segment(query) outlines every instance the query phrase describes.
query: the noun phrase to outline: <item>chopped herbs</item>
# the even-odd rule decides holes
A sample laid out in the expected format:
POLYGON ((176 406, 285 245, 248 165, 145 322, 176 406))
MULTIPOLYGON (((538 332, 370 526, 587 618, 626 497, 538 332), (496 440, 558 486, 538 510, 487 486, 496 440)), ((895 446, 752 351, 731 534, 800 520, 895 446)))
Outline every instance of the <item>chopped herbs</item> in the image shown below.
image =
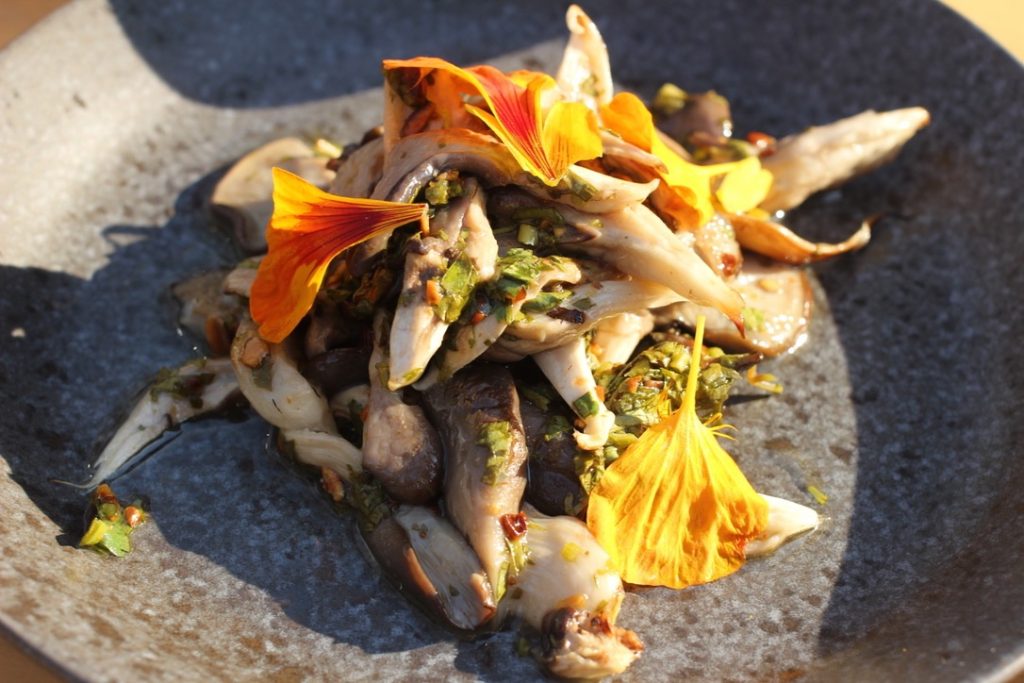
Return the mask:
POLYGON ((535 246, 538 241, 538 231, 536 227, 527 223, 524 223, 519 225, 517 233, 517 240, 524 245, 535 246))
POLYGON ((548 411, 553 401, 560 400, 552 387, 546 383, 533 385, 517 384, 517 390, 522 398, 526 399, 545 412, 548 411))
POLYGON ((524 302, 521 308, 522 313, 530 315, 546 313, 560 306, 572 293, 570 290, 542 292, 533 298, 524 302))
POLYGON ((498 602, 503 598, 510 586, 515 586, 519 574, 526 566, 529 561, 529 549, 527 543, 527 536, 523 534, 512 540, 506 537, 505 542, 508 554, 508 558, 501 566, 499 570, 497 586, 494 587, 495 598, 498 602))
MULTIPOLYGON (((649 348, 639 354, 618 372, 608 385, 606 406, 617 415, 617 423, 630 433, 636 436, 674 411, 681 405, 691 355, 688 346, 676 341, 664 341, 649 348)), ((708 352, 707 363, 700 371, 696 401, 697 413, 705 418, 721 411, 732 387, 740 375, 732 366, 742 357, 708 352)))
POLYGON ((536 280, 545 268, 544 260, 540 257, 536 256, 532 250, 517 248, 512 248, 503 257, 498 260, 497 267, 502 277, 511 279, 523 284, 527 284, 536 280))
POLYGON ((589 201, 596 195, 597 191, 595 187, 570 171, 567 175, 570 193, 583 202, 589 201))
POLYGON ((363 276, 351 297, 352 316, 361 319, 369 319, 378 303, 380 303, 391 288, 396 278, 395 272, 385 263, 380 263, 363 276))
POLYGON ((588 297, 582 297, 572 301, 570 305, 580 310, 584 310, 585 311, 593 308, 594 304, 592 300, 588 297))
POLYGON ((496 278, 487 285, 485 293, 492 313, 498 316, 505 323, 512 323, 520 313, 515 305, 523 302, 527 294, 527 286, 536 280, 544 269, 549 267, 543 258, 536 256, 532 250, 520 248, 512 248, 496 262, 496 278))
POLYGON ((481 426, 477 444, 487 446, 490 453, 485 465, 485 472, 481 480, 487 485, 494 486, 501 480, 511 443, 511 425, 506 421, 487 422, 481 426))
POLYGON ((434 305, 434 309, 439 319, 450 324, 457 320, 468 302, 478 281, 478 275, 467 255, 462 254, 451 263, 439 281, 440 287, 440 300, 434 305))
POLYGON ((572 404, 573 409, 579 417, 584 418, 590 417, 599 413, 601 408, 601 402, 596 393, 592 390, 586 393, 575 400, 572 404))
POLYGON ((133 531, 149 518, 140 501, 135 501, 127 507, 123 507, 109 485, 103 483, 93 493, 89 502, 94 511, 78 547, 87 548, 121 558, 131 552, 132 548, 130 537, 133 531))
POLYGON ((381 484, 367 472, 363 471, 350 477, 351 486, 349 500, 357 512, 360 524, 368 532, 376 528, 380 523, 391 515, 391 509, 388 497, 381 484))
MULTIPOLYGON (((202 372, 191 374, 183 374, 177 369, 163 368, 158 373, 149 390, 150 399, 156 401, 160 394, 170 394, 174 399, 187 401, 194 409, 201 409, 203 405, 202 395, 205 388, 215 380, 215 373, 202 372)), ((201 360, 199 367, 202 368, 201 360)))
POLYGON ((549 442, 572 432, 572 425, 564 415, 557 414, 552 414, 546 419, 543 437, 546 442, 549 442))
POLYGON ((582 488, 588 495, 602 478, 607 463, 604 450, 588 451, 578 449, 574 459, 574 468, 582 488))
POLYGON ((457 170, 442 172, 433 180, 428 183, 424 190, 424 197, 430 206, 442 206, 447 204, 453 199, 463 196, 464 190, 457 170))
POLYGON ((529 222, 535 224, 542 229, 556 225, 565 225, 564 217, 554 208, 537 206, 539 207, 521 207, 512 212, 511 216, 513 220, 520 223, 525 222, 529 222))

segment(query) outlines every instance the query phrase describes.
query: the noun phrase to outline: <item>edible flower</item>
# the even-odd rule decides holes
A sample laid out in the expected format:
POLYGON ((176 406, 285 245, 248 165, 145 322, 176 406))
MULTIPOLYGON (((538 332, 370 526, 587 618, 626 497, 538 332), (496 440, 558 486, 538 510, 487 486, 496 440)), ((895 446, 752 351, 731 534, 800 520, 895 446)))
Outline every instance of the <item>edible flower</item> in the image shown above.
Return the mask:
POLYGON ((767 523, 767 502, 757 494, 717 439, 725 425, 702 422, 694 411, 705 320, 699 317, 683 403, 677 411, 645 432, 609 466, 591 494, 586 524, 610 557, 611 564, 627 583, 678 588, 712 581, 736 571, 744 563, 746 542, 763 532, 767 523))
POLYGON ((261 262, 251 290, 250 311, 262 337, 269 342, 279 343, 293 330, 310 309, 331 261, 345 249, 419 219, 423 231, 427 230, 427 204, 410 204, 337 196, 321 190, 298 176, 279 168, 273 168, 273 212, 267 228, 268 253, 261 262))
POLYGON ((571 165, 579 161, 599 157, 603 151, 595 115, 583 103, 557 100, 548 106, 547 102, 558 97, 556 81, 547 74, 528 71, 517 71, 507 75, 494 67, 483 65, 464 69, 439 58, 418 57, 410 60, 384 60, 385 72, 400 69, 419 69, 419 76, 415 82, 426 99, 432 103, 446 125, 457 119, 451 110, 460 104, 471 114, 484 123, 490 131, 504 143, 522 168, 549 186, 557 185, 571 165), (454 90, 449 79, 427 78, 438 72, 453 77, 470 88, 470 94, 481 97, 486 108, 467 103, 454 90))
POLYGON ((707 165, 693 164, 685 159, 664 141, 654 125, 652 114, 638 97, 630 93, 620 93, 600 109, 602 124, 625 140, 658 157, 666 165, 666 170, 656 172, 662 181, 661 191, 669 194, 664 204, 680 228, 694 229, 704 224, 713 216, 715 200, 725 210, 732 213, 742 213, 754 208, 764 200, 772 183, 771 173, 762 167, 755 156, 735 162, 707 165), (722 176, 716 190, 712 192, 712 180, 722 176))

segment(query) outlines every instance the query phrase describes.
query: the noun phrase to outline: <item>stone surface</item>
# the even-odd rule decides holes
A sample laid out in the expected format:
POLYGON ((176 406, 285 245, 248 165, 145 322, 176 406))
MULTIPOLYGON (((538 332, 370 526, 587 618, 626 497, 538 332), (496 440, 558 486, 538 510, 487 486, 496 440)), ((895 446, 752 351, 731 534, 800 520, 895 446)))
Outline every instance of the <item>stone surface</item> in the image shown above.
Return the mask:
MULTIPOLYGON (((256 420, 191 424, 144 465, 116 482, 119 494, 148 496, 155 521, 137 534, 138 552, 120 562, 72 549, 86 500, 50 479, 82 480, 95 447, 155 370, 195 355, 191 341, 176 332, 167 287, 186 276, 235 259, 202 210, 203 198, 226 163, 259 143, 283 134, 327 134, 349 140, 378 119, 379 58, 435 53, 460 62, 553 63, 564 35, 559 4, 341 3, 164 2, 157 5, 80 0, 0 54, 0 520, 0 623, 70 675, 87 680, 539 679, 534 663, 513 656, 513 632, 463 643, 409 607, 366 562, 351 518, 334 513, 311 486, 266 453, 266 428, 256 420)), ((783 133, 871 108, 925 105, 934 121, 892 166, 814 200, 791 217, 794 228, 820 239, 840 238, 868 214, 886 212, 867 250, 818 268, 817 314, 806 347, 767 366, 787 385, 782 397, 740 402, 729 418, 741 431, 731 450, 759 490, 812 505, 809 484, 828 494, 823 528, 725 580, 688 591, 646 590, 629 595, 620 622, 640 633, 649 647, 626 680, 678 679, 979 680, 1019 665, 1024 654, 1024 462, 1020 458, 1024 377, 1021 256, 1024 252, 1021 137, 1024 78, 1020 65, 939 4, 928 2, 745 3, 587 3, 609 42, 616 79, 648 96, 665 79, 695 90, 714 88, 732 99, 737 128, 783 133)))

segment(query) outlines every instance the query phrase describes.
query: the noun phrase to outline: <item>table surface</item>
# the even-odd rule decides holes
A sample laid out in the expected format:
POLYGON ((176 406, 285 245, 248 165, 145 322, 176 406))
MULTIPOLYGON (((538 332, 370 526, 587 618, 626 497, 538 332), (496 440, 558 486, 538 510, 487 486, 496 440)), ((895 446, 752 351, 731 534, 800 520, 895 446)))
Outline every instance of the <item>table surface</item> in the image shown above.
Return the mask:
MULTIPOLYGON (((1024 63, 1024 3, 1020 0, 943 0, 951 7, 970 20, 1020 60, 1024 63)), ((0 48, 4 47, 22 33, 56 9, 65 4, 68 0, 1 0, 0 5, 0 48)), ((19 681, 27 683, 49 683, 62 679, 22 650, 18 645, 0 636, 0 668, 6 680, 19 681)), ((1024 675, 1017 682, 1024 683, 1024 675)))

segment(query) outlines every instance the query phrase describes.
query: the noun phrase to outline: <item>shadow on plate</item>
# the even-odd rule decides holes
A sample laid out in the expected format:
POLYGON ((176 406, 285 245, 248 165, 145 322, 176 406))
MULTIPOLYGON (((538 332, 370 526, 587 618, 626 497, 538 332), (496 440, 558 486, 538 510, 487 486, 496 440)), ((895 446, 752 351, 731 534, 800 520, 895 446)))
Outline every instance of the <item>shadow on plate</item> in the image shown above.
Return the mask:
POLYGON ((214 3, 179 2, 154 5, 124 0, 113 0, 110 4, 121 27, 141 57, 169 85, 188 98, 211 105, 239 108, 290 105, 344 95, 379 86, 382 56, 410 57, 422 54, 440 55, 457 63, 471 63, 493 54, 492 46, 500 44, 502 53, 523 49, 545 40, 564 37, 564 4, 533 0, 512 4, 452 3, 411 7, 403 3, 316 2, 307 0, 289 3, 286 18, 274 3, 237 1, 214 3))
MULTIPOLYGON (((10 462, 12 476, 37 507, 62 530, 53 543, 73 546, 81 536, 85 494, 51 480, 85 481, 88 463, 134 401, 130 391, 142 389, 160 367, 173 367, 198 354, 191 340, 176 330, 170 284, 201 271, 239 259, 225 239, 210 230, 200 204, 219 172, 188 188, 176 201, 174 218, 161 228, 113 225, 103 232, 114 248, 106 265, 88 280, 35 268, 0 267, 0 318, 11 327, 0 338, 0 412, 6 416, 0 427, 0 450, 10 462)), ((171 569, 181 578, 198 576, 194 553, 271 598, 294 623, 369 654, 418 651, 455 636, 410 606, 378 573, 363 551, 353 515, 336 512, 311 480, 301 476, 268 449, 268 426, 247 411, 245 420, 206 419, 184 425, 178 436, 113 482, 116 492, 127 500, 143 494, 163 541, 180 550, 149 557, 147 547, 163 550, 156 529, 142 527, 132 568, 112 560, 103 580, 116 579, 125 594, 145 590, 149 578, 171 569)), ((495 664, 511 650, 512 633, 493 638, 459 643, 456 667, 485 680, 509 669, 495 664)), ((513 669, 534 670, 523 659, 513 669)))

